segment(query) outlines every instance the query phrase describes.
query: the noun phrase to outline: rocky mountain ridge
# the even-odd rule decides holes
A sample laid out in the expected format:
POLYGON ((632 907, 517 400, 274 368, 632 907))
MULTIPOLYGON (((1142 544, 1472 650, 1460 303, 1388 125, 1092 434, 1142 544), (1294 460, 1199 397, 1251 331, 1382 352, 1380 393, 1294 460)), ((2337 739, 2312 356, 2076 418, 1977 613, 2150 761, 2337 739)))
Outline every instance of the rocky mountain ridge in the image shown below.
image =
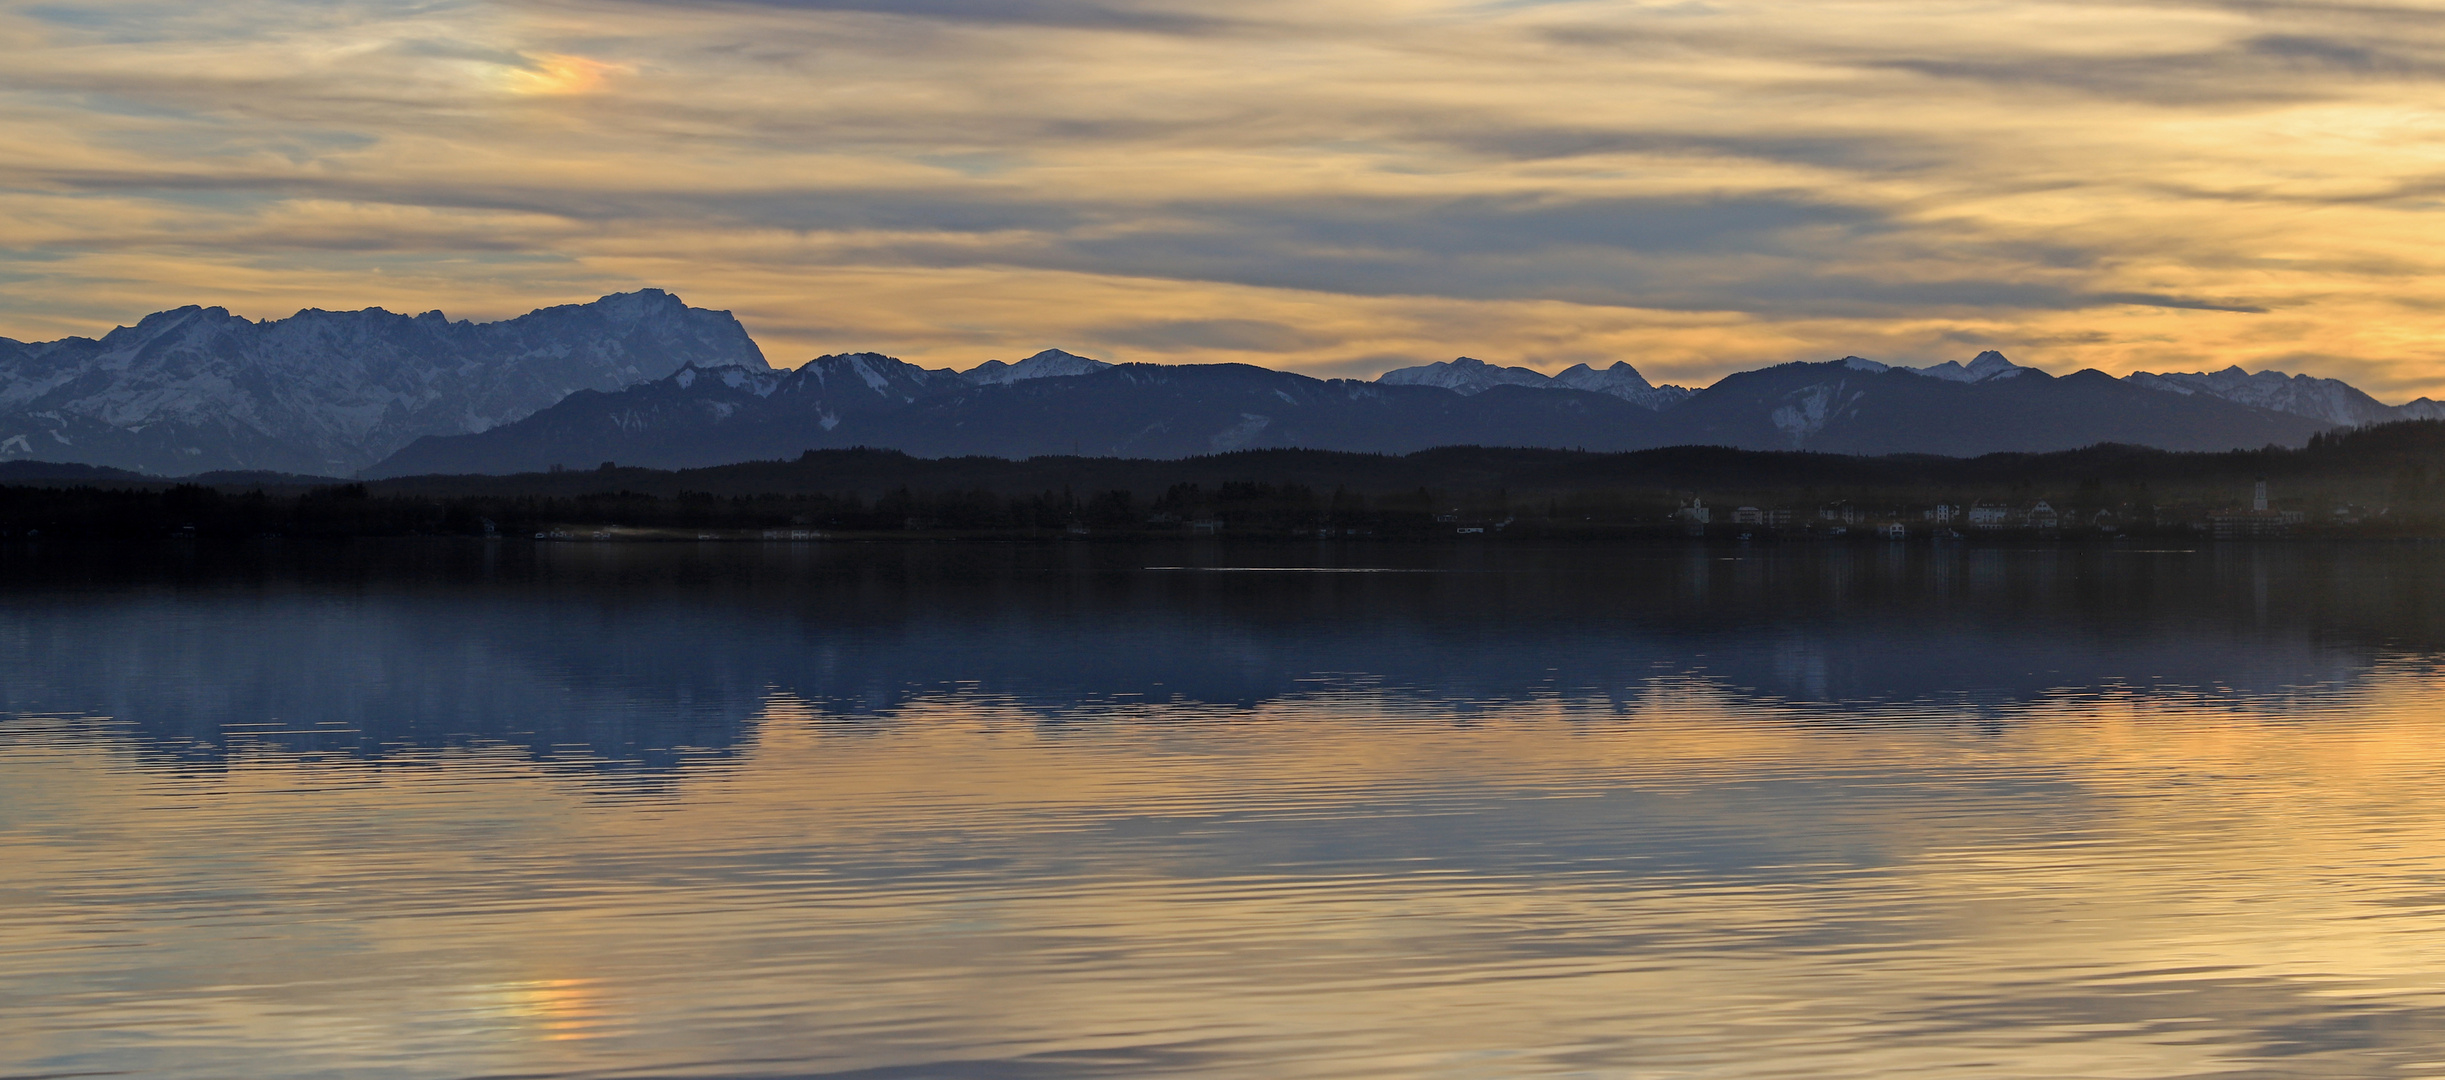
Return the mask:
POLYGON ((192 306, 161 312, 102 336, 31 344, 0 338, 0 459, 65 460, 164 475, 248 469, 331 475, 351 475, 424 435, 480 432, 528 416, 581 390, 607 391, 666 376, 689 363, 767 370, 762 351, 730 313, 693 308, 666 292, 648 289, 490 323, 452 321, 436 310, 412 317, 375 308, 345 313, 308 309, 285 319, 254 322, 221 309, 192 306))
POLYGON ((964 370, 922 368, 878 353, 842 353, 775 371, 736 319, 649 288, 485 324, 370 309, 255 321, 203 306, 160 312, 103 336, 29 344, 0 338, 0 460, 75 462, 165 476, 247 470, 319 475, 394 475, 411 465, 475 471, 619 461, 706 464, 861 442, 924 453, 1190 455, 1266 445, 1393 452, 1464 443, 1628 449, 1685 442, 1757 448, 1958 455, 2115 442, 2204 450, 2301 441, 2328 427, 2445 416, 2445 406, 2426 399, 2391 407, 2341 381, 2270 371, 2051 375, 1993 352, 1916 369, 1855 357, 1742 371, 1702 389, 1653 384, 1628 362, 1547 373, 1467 358, 1388 371, 1373 381, 1324 380, 1247 365, 1117 365, 1056 349, 964 370))
POLYGON ((614 463, 670 469, 795 456, 808 450, 869 446, 924 456, 1177 458, 1277 446, 1400 454, 1445 444, 1631 450, 1691 443, 1753 449, 1965 456, 2006 451, 2039 452, 2113 442, 2195 451, 2299 444, 2333 424, 2199 394, 2171 394, 2092 371, 2057 378, 2035 369, 1987 364, 1976 378, 1949 378, 1851 360, 1788 364, 1736 374, 1662 409, 1613 393, 1521 380, 1455 362, 1416 380, 1325 380, 1248 365, 1067 365, 1083 372, 1006 381, 863 353, 825 356, 787 374, 688 368, 663 380, 607 394, 583 392, 530 418, 483 433, 421 439, 366 473, 374 478, 436 473, 506 473, 614 463), (1423 378, 1488 377, 1468 393, 1423 378))
MULTIPOLYGON (((2235 365, 2219 372, 2169 373, 2137 372, 2122 378, 2136 386, 2181 395, 2204 395, 2229 402, 2317 420, 2338 426, 2356 426, 2400 420, 2445 418, 2445 405, 2424 397, 2392 407, 2341 380, 2265 370, 2252 374, 2235 365)), ((1618 362, 1600 373, 1582 364, 1550 377, 1531 368, 1495 366, 1467 356, 1456 360, 1388 371, 1378 379, 1388 384, 1441 386, 1468 395, 1499 385, 1597 390, 1662 411, 1700 392, 1675 385, 1652 386, 1628 363, 1618 362)), ((1836 362, 1847 368, 1872 373, 1895 371, 1963 384, 1979 384, 2043 371, 2013 363, 2000 351, 1983 351, 1966 364, 1956 361, 1914 368, 1849 355, 1836 362)))
POLYGON ((437 472, 511 472, 612 463, 688 467, 795 455, 813 448, 874 446, 929 456, 1098 456, 1174 458, 1264 446, 1407 450, 1457 443, 1513 444, 1533 435, 1591 447, 1613 447, 1655 414, 1608 395, 1509 388, 1469 397, 1435 387, 1318 379, 1249 365, 1103 365, 1075 375, 1004 379, 1001 371, 927 369, 876 353, 824 355, 791 372, 759 373, 736 369, 685 369, 665 379, 609 394, 581 393, 526 420, 479 434, 421 439, 365 474, 374 478, 437 472))
POLYGON ((2238 403, 2325 420, 2336 425, 2356 426, 2400 420, 2445 418, 2445 405, 2424 397, 2400 406, 2388 406, 2344 381, 2266 370, 2251 374, 2236 366, 2212 373, 2135 373, 2125 378, 2138 384, 2177 394, 2203 394, 2238 403))
POLYGON ((1530 368, 1496 366, 1466 355, 1449 361, 1387 371, 1374 381, 1385 385, 1434 386, 1469 396, 1499 386, 1521 386, 1533 388, 1563 388, 1608 394, 1652 410, 1666 409, 1695 393, 1686 387, 1650 384, 1630 363, 1618 361, 1602 371, 1581 363, 1551 377, 1530 368))

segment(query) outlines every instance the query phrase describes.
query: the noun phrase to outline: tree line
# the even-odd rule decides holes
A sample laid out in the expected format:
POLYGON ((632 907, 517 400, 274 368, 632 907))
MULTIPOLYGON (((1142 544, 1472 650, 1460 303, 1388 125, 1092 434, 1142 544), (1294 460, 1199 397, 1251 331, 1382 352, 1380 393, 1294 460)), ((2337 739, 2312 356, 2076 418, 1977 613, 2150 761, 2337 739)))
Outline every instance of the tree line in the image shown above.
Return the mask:
POLYGON ((1268 449, 1179 460, 918 458, 883 449, 811 451, 797 459, 675 471, 619 468, 510 476, 432 476, 359 483, 256 475, 159 480, 87 470, 44 481, 32 469, 0 467, 0 537, 571 536, 611 530, 638 536, 759 538, 768 533, 979 535, 1023 537, 1160 535, 1217 531, 1246 536, 1581 536, 1686 535, 1692 520, 1681 508, 1700 502, 1714 511, 1707 528, 1724 531, 1738 507, 1757 507, 1772 523, 1749 531, 1803 536, 1866 520, 1923 521, 1935 505, 2051 506, 2069 533, 2096 527, 2126 533, 2190 531, 2209 516, 2246 505, 2258 480, 2310 530, 2445 536, 2445 421, 2414 421, 2319 434, 2305 446, 2205 454, 2108 445, 2050 454, 1874 457, 1687 446, 1620 454, 1455 446, 1402 455, 1268 449))

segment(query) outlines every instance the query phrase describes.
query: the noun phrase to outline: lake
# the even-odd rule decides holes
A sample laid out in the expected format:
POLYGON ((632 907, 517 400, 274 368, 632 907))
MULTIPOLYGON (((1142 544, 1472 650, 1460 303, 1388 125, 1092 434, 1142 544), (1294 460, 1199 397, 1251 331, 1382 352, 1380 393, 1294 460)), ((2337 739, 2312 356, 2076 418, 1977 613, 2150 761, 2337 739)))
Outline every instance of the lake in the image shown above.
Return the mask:
POLYGON ((2399 1077, 2445 1074, 2445 546, 1629 547, 1182 545, 389 543, 313 546, 0 547, 0 1077, 1512 1078, 1517 1077, 2399 1077))

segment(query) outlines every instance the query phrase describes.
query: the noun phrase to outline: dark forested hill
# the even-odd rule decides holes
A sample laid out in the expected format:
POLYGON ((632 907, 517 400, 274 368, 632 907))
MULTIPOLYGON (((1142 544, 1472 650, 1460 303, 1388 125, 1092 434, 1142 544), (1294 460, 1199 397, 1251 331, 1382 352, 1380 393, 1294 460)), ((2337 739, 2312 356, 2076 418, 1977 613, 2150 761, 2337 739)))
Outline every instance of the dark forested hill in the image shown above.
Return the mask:
POLYGON ((1723 525, 1736 507, 1781 514, 1764 523, 1803 531, 1870 520, 1938 532, 1937 507, 1988 504, 2028 510, 2047 502, 2057 522, 2088 532, 2195 534, 2211 517, 2247 507, 2262 479, 2286 528, 2387 536, 2445 536, 2445 421, 2411 421, 2319 435, 2302 447, 2205 453, 2110 445, 2044 454, 1866 456, 1682 446, 1621 453, 1449 446, 1399 456, 1304 449, 1247 450, 1174 459, 1043 456, 1022 460, 980 456, 931 458, 868 448, 809 451, 792 458, 674 471, 615 466, 498 476, 424 475, 368 483, 308 485, 310 477, 222 475, 216 483, 181 483, 92 470, 0 469, 0 537, 475 534, 526 535, 578 526, 638 530, 663 538, 751 538, 829 530, 1030 536, 1180 532, 1194 521, 1248 535, 1450 536, 1460 529, 1511 529, 1510 536, 1683 535, 1681 509, 1702 501, 1723 525))

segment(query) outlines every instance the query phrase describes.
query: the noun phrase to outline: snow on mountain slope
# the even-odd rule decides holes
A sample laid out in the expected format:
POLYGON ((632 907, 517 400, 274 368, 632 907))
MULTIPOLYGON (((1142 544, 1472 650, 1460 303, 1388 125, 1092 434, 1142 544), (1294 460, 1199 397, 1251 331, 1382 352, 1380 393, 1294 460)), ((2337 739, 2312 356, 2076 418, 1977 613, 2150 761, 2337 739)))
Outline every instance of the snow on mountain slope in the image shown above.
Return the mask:
POLYGON ((1069 353, 1059 349, 1047 349, 1014 364, 1007 364, 998 360, 989 360, 960 374, 967 382, 977 385, 1001 385, 1038 378, 1061 377, 1089 374, 1114 366, 1108 363, 1069 353))
POLYGON ((2233 402, 2319 419, 2342 425, 2362 425, 2402 419, 2430 419, 2430 409, 2415 408, 2420 402, 2400 407, 2388 406, 2345 382, 2268 370, 2250 374, 2236 365, 2215 373, 2133 373, 2125 378, 2134 384, 2178 394, 2202 394, 2233 402))
POLYGON ((1922 368, 1903 368, 1918 374, 1947 381, 1976 384, 1993 380, 2013 378, 2034 369, 2015 364, 1998 351, 1989 350, 1979 353, 1966 367, 1955 360, 1922 368))
POLYGON ((870 413, 892 413, 933 397, 978 389, 962 372, 925 368, 876 352, 822 355, 792 370, 686 365, 670 376, 605 393, 581 392, 522 420, 480 433, 443 433, 419 439, 363 471, 367 478, 432 473, 517 471, 605 461, 673 468, 725 464, 798 443, 820 443, 836 430, 870 413))
POLYGON ((1387 371, 1375 381, 1388 385, 1435 386, 1465 394, 1474 394, 1499 385, 1543 386, 1551 380, 1548 376, 1529 368, 1491 365, 1481 360, 1465 356, 1449 361, 1387 371))
POLYGON ((752 380, 696 370, 606 394, 581 393, 523 420, 482 433, 423 438, 365 472, 368 478, 454 473, 505 473, 602 462, 672 468, 794 457, 809 449, 869 446, 928 456, 988 455, 1017 458, 1056 455, 1174 458, 1273 446, 1402 453, 1442 445, 1556 445, 1622 450, 1653 445, 1658 414, 1613 396, 1505 386, 1470 396, 1436 388, 1314 378, 1250 365, 1116 365, 1078 376, 973 384, 960 372, 929 370, 876 354, 825 357, 772 379, 769 393, 752 380))
POLYGON ((1652 439, 1867 452, 1961 453, 2049 446, 2073 437, 2199 448, 2295 441, 2325 425, 2445 417, 2445 405, 2425 399, 2390 407, 2339 381, 2269 372, 2053 376, 1990 351, 1962 363, 1908 369, 1856 357, 1735 374, 1702 392, 1651 384, 1629 363, 1545 374, 1466 358, 1387 372, 1372 383, 1334 381, 1332 403, 1304 401, 1316 381, 1241 365, 1202 365, 1191 374, 1151 365, 1116 366, 1056 349, 963 371, 923 368, 873 352, 822 356, 793 371, 775 371, 729 313, 697 309, 660 290, 641 290, 486 324, 381 311, 308 312, 257 323, 214 307, 163 311, 102 337, 29 344, 0 338, 0 459, 78 463, 178 476, 223 469, 351 476, 389 458, 388 469, 489 471, 502 461, 584 464, 593 458, 719 464, 730 453, 777 453, 844 440, 977 452, 1206 453, 1252 445, 1412 446, 1495 440, 1507 445, 1642 446, 1652 439), (451 441, 521 424, 514 439, 451 441), (614 402, 590 398, 638 387, 614 402))
POLYGON ((1386 372, 1375 381, 1387 385, 1436 386, 1469 396, 1502 385, 1574 389, 1611 395, 1659 411, 1688 397, 1693 391, 1679 386, 1653 386, 1630 364, 1618 361, 1601 372, 1582 363, 1551 377, 1529 368, 1495 366, 1468 356, 1453 360, 1386 372))
MULTIPOLYGON (((2424 398, 2399 406, 2388 406, 2345 382, 2268 370, 2252 374, 2236 366, 2215 373, 2133 373, 2120 381, 2136 387, 2183 396, 2197 396, 2337 425, 2354 426, 2400 420, 2445 418, 2445 405, 2424 398)), ((1999 351, 1982 352, 1966 365, 1954 361, 1920 368, 1890 366, 1852 356, 1838 362, 1844 369, 1870 372, 1895 371, 1975 386, 2024 377, 2049 378, 2043 371, 2013 363, 1999 351)))
MULTIPOLYGON (((2251 374, 2236 366, 2218 372, 2170 373, 2137 372, 2122 378, 2132 385, 2183 396, 2198 395, 2338 425, 2354 426, 2398 420, 2445 418, 2445 406, 2423 399, 2400 406, 2388 406, 2346 382, 2269 370, 2251 374)), ((1976 384, 2020 376, 2036 370, 2014 364, 1998 351, 1982 352, 1967 366, 1953 362, 1921 368, 1896 368, 1948 381, 1976 384)))
POLYGON ((1609 394, 1654 410, 1661 410, 1689 397, 1694 391, 1680 386, 1651 384, 1630 364, 1618 361, 1600 372, 1584 364, 1577 365, 1554 376, 1551 381, 1552 385, 1609 394))
POLYGON ((2160 393, 2089 369, 2058 378, 2036 369, 1973 381, 1927 377, 1920 371, 1896 366, 1880 371, 1843 361, 1789 364, 1729 375, 1661 416, 1664 436, 1677 443, 1866 454, 1927 453, 1966 457, 1995 452, 2041 452, 2111 442, 2184 450, 2218 450, 2304 443, 2328 423, 2208 397, 2160 393))
POLYGON ((304 311, 285 319, 254 322, 219 308, 188 307, 157 313, 103 336, 29 344, 0 339, 0 460, 27 458, 105 465, 170 476, 229 468, 348 476, 423 435, 474 432, 524 417, 580 389, 607 390, 668 375, 687 363, 769 368, 754 342, 730 313, 691 308, 669 293, 649 289, 484 324, 449 320, 438 311, 410 317, 375 308, 352 312, 304 311))

